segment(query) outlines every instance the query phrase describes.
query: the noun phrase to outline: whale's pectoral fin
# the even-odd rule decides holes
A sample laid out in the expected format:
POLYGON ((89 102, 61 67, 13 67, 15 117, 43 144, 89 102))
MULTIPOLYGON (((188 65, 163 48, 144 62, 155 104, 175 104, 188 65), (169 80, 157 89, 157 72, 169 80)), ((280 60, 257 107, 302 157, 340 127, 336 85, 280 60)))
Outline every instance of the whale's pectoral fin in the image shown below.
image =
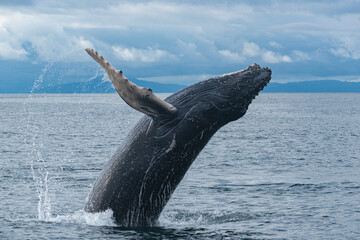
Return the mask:
POLYGON ((117 70, 106 60, 98 53, 92 49, 86 48, 86 52, 97 62, 98 62, 105 71, 109 77, 115 89, 123 100, 129 105, 133 108, 151 117, 155 120, 167 118, 171 118, 177 113, 177 109, 172 105, 164 101, 159 98, 153 93, 151 89, 147 88, 143 88, 136 85, 127 79, 123 74, 121 70, 117 70))

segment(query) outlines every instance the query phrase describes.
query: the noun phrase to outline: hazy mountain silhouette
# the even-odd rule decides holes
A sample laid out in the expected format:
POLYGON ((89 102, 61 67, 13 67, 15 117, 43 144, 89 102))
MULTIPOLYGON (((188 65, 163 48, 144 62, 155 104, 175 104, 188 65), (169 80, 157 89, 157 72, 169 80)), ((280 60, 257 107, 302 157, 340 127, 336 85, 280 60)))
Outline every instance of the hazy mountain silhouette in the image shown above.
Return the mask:
POLYGON ((360 92, 360 82, 345 82, 334 80, 319 80, 315 81, 304 81, 300 82, 278 83, 270 83, 264 90, 264 92, 285 92, 294 93, 298 92, 299 93, 332 92, 360 92))
MULTIPOLYGON (((294 93, 337 92, 360 92, 360 82, 345 82, 334 80, 320 80, 316 81, 304 81, 300 82, 278 83, 270 83, 264 90, 264 92, 285 92, 294 93)), ((102 81, 98 79, 95 79, 90 81, 69 83, 40 89, 39 92, 52 93, 105 93, 116 92, 109 81, 102 81)), ((131 81, 137 85, 142 87, 151 88, 154 92, 161 93, 168 93, 175 92, 186 87, 185 85, 171 84, 160 83, 133 79, 131 81)))
MULTIPOLYGON (((319 80, 315 81, 307 81, 283 83, 269 83, 263 92, 294 93, 339 92, 360 92, 360 82, 345 82, 334 80, 319 80)), ((86 81, 82 81, 59 84, 55 82, 51 82, 52 85, 41 84, 39 87, 33 90, 34 93, 111 93, 115 91, 110 81, 103 81, 101 76, 94 79, 86 81)), ((137 85, 142 87, 151 88, 156 93, 168 93, 175 92, 186 87, 186 85, 161 83, 141 80, 134 78, 129 79, 137 85)), ((0 93, 30 93, 29 86, 21 88, 19 85, 16 90, 8 91, 4 89, 0 89, 0 93)))
MULTIPOLYGON (((34 91, 37 93, 109 93, 116 92, 112 85, 111 81, 103 81, 100 79, 94 79, 90 81, 75 82, 57 85, 49 86, 42 86, 34 91)), ((186 87, 185 85, 171 84, 160 83, 140 80, 136 79, 131 79, 132 82, 139 86, 147 88, 151 88, 154 92, 161 93, 166 93, 175 92, 186 87)))

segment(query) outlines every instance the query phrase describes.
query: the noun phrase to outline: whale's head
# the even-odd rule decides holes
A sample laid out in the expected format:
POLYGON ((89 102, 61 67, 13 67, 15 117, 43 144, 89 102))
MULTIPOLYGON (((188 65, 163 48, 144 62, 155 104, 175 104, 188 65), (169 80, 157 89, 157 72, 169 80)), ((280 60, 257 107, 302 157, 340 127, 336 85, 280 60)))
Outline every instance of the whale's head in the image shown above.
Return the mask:
POLYGON ((189 112, 194 112, 193 114, 201 115, 209 121, 213 121, 220 122, 224 124, 238 119, 245 114, 251 102, 268 83, 271 78, 271 70, 267 68, 261 68, 258 64, 253 64, 243 70, 218 76, 198 83, 190 86, 169 97, 167 100, 168 101, 178 106, 180 117, 184 117, 188 115, 193 115, 189 112))
MULTIPOLYGON (((215 77, 192 85, 170 96, 165 100, 175 106, 178 110, 176 118, 171 121, 164 124, 160 124, 160 129, 170 129, 187 128, 189 132, 200 132, 210 127, 211 128, 217 129, 231 121, 235 121, 245 114, 251 102, 268 83, 271 78, 271 70, 267 68, 261 68, 258 64, 253 64, 243 70, 215 77), (189 124, 181 124, 187 122, 189 124), (193 128, 193 130, 188 129, 193 128)), ((165 133, 161 130, 162 134, 165 133)))

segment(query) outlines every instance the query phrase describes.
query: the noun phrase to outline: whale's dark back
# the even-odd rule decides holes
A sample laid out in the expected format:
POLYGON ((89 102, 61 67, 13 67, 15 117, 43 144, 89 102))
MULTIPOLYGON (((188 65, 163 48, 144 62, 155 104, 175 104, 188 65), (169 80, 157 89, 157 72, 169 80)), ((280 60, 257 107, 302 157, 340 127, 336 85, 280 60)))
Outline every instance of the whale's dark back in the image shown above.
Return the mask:
POLYGON ((113 210, 115 219, 118 224, 122 226, 148 226, 154 224, 177 186, 182 179, 194 160, 210 139, 217 130, 217 126, 204 131, 199 134, 191 136, 191 140, 188 140, 183 134, 173 131, 158 139, 154 133, 155 129, 148 130, 151 126, 151 120, 148 116, 144 116, 136 125, 110 160, 102 171, 99 177, 95 183, 86 203, 85 210, 89 212, 99 212, 104 211, 109 208, 113 210))

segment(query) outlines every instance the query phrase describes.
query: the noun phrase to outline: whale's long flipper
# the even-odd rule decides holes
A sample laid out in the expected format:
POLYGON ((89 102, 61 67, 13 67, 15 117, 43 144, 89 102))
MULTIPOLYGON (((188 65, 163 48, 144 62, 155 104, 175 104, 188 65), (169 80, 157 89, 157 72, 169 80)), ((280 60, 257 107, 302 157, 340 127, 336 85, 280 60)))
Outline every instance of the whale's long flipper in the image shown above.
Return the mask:
POLYGON ((177 109, 172 105, 164 101, 159 98, 153 93, 151 89, 147 88, 143 88, 136 85, 127 79, 123 74, 121 70, 117 70, 106 60, 98 53, 92 49, 86 48, 86 52, 97 62, 98 62, 105 71, 109 77, 115 89, 123 100, 129 105, 133 108, 151 117, 155 120, 162 118, 169 118, 173 116, 177 113, 177 109))

